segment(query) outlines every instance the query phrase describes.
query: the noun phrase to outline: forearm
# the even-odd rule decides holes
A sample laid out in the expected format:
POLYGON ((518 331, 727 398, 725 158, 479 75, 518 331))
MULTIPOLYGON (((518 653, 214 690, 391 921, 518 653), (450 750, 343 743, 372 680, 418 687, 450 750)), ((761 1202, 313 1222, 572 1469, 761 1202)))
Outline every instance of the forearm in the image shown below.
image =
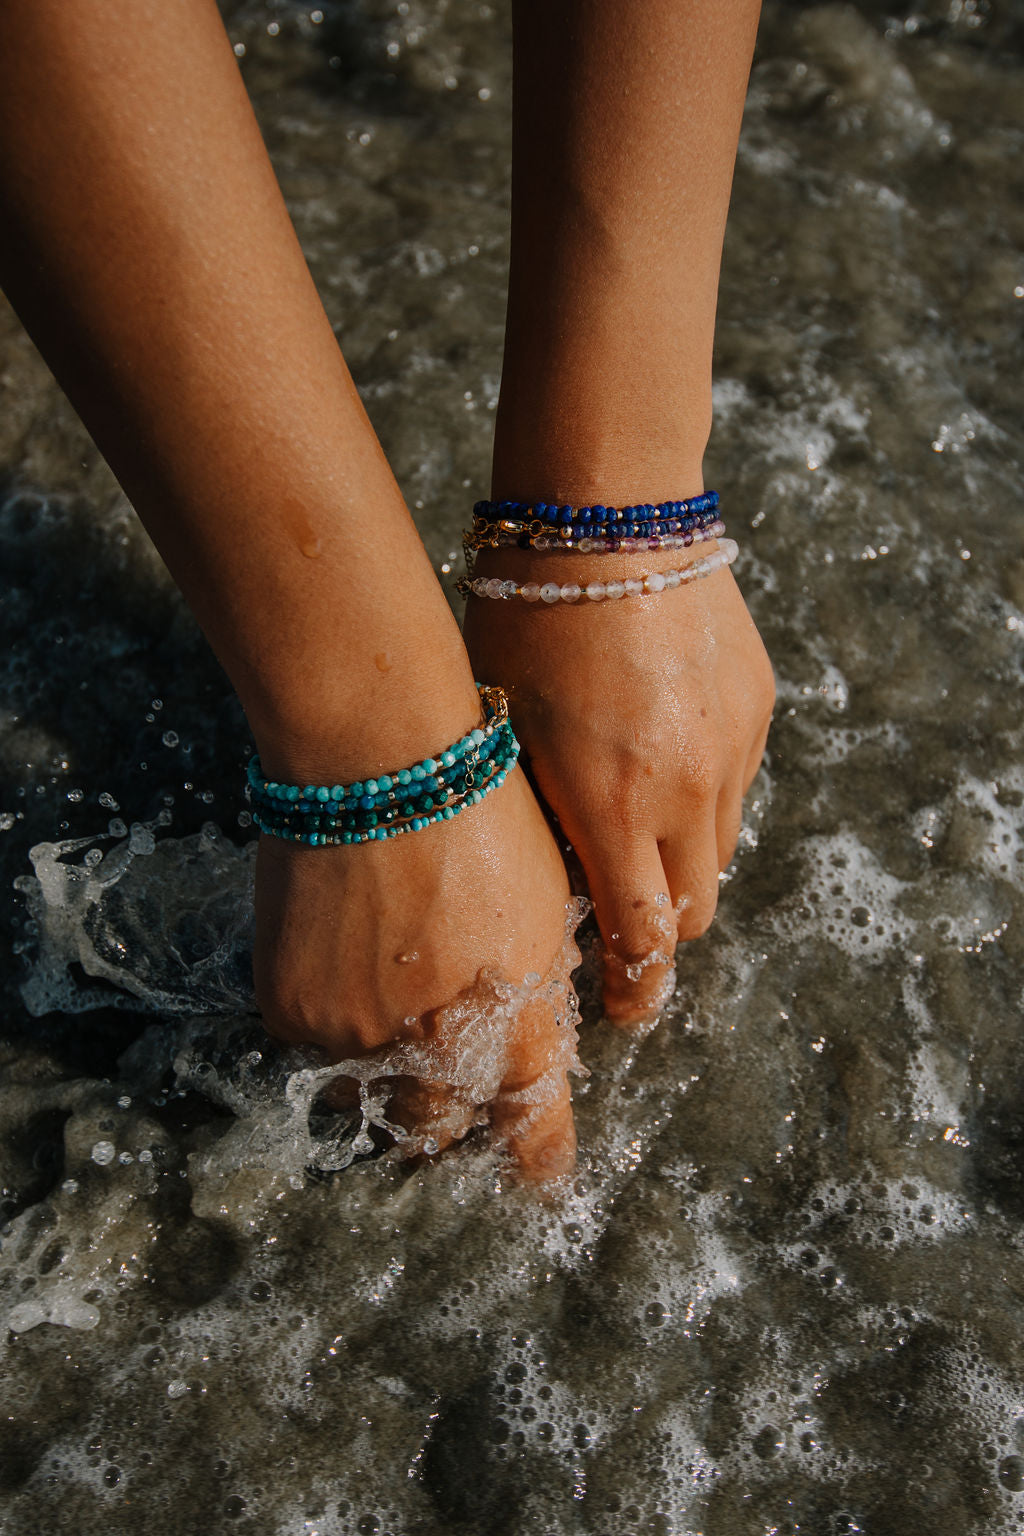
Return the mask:
POLYGON ((697 491, 711 416, 711 357, 721 251, 737 142, 759 8, 758 0, 655 0, 625 7, 619 0, 555 0, 543 6, 516 0, 512 261, 502 391, 496 426, 493 495, 613 504, 678 497, 697 491))
POLYGON ((453 621, 352 384, 301 255, 213 0, 8 0, 0 16, 0 190, 6 231, 0 262, 2 284, 133 501, 238 689, 261 747, 277 773, 344 778, 433 749, 432 731, 443 725, 449 739, 467 727, 473 686, 453 621))

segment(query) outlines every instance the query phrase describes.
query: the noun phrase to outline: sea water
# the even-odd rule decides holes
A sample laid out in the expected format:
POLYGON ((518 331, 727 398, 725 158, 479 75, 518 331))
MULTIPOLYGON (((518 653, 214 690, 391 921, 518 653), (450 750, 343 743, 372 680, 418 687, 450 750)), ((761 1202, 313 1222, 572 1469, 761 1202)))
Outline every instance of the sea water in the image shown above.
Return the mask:
MULTIPOLYGON (((632 1536, 1013 1534, 1024 1530, 1024 911, 1022 364, 1024 321, 1024 11, 1008 0, 810 6, 772 2, 765 11, 741 142, 724 268, 709 483, 722 488, 742 585, 777 668, 780 707, 713 930, 680 952, 677 990, 657 1030, 640 1040, 602 1023, 584 925, 576 1105, 579 1171, 545 1199, 518 1185, 478 1133, 435 1163, 414 1168, 380 1152, 370 1134, 382 1102, 345 1117, 324 1106, 315 1067, 277 1053, 252 1013, 248 965, 252 847, 240 786, 249 743, 242 714, 136 521, 15 321, 0 312, 2 621, 0 849, 8 898, 0 1088, 0 1399, 0 1528, 6 1536, 250 1530, 280 1536, 632 1536)), ((230 32, 315 278, 441 578, 451 590, 466 507, 485 489, 502 335, 509 150, 509 24, 505 6, 453 0, 298 5, 257 0, 225 9, 230 32)))

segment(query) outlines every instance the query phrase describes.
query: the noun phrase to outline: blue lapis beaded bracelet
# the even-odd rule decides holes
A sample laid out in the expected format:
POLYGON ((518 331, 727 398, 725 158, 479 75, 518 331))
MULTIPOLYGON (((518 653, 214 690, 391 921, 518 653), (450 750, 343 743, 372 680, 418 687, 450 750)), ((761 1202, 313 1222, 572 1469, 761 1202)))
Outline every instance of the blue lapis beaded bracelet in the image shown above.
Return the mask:
POLYGON ((611 541, 654 538, 692 542, 703 537, 712 526, 718 525, 719 494, 713 491, 688 499, 630 505, 616 508, 600 504, 578 506, 508 500, 476 502, 472 528, 465 537, 471 548, 518 544, 522 547, 549 548, 571 548, 586 540, 595 553, 611 541))

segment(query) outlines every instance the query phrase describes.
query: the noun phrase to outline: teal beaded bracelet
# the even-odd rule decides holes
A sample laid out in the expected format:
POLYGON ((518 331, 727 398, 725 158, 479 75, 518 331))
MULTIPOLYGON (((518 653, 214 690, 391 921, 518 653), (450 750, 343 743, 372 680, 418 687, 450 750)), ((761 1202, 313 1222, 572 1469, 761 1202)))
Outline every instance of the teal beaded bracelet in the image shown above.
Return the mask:
POLYGON ((384 840, 452 818, 502 784, 518 759, 520 749, 509 722, 507 699, 502 689, 478 685, 483 713, 480 725, 434 757, 426 758, 412 767, 347 785, 299 787, 270 780, 263 774, 258 755, 251 758, 247 771, 247 792, 255 824, 262 832, 309 846, 333 846, 384 840))

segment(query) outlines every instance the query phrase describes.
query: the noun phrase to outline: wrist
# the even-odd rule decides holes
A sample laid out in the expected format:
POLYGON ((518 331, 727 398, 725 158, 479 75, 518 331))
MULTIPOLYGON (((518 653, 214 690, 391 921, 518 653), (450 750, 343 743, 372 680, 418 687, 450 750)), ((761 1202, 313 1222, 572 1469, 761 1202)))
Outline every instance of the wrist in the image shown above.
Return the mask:
POLYGON ((265 772, 282 781, 297 783, 345 782, 396 769, 441 750, 477 723, 481 709, 468 657, 450 609, 438 589, 436 614, 426 623, 369 621, 359 640, 346 645, 340 635, 334 644, 295 656, 285 674, 275 663, 240 691, 265 772))

